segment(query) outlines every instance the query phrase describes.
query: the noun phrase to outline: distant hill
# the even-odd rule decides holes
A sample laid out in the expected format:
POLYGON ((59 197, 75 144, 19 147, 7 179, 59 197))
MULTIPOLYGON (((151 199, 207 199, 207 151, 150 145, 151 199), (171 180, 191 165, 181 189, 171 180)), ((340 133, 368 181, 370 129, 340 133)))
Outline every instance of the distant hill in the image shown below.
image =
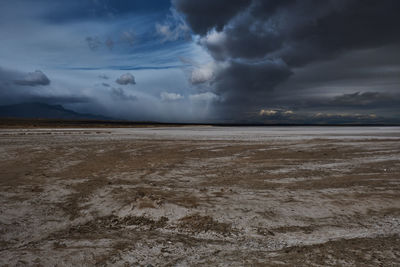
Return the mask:
POLYGON ((0 106, 0 118, 12 118, 47 119, 55 119, 78 120, 84 119, 95 120, 108 120, 111 119, 106 117, 90 114, 78 113, 74 111, 66 109, 60 105, 51 105, 43 103, 22 103, 19 104, 0 106))

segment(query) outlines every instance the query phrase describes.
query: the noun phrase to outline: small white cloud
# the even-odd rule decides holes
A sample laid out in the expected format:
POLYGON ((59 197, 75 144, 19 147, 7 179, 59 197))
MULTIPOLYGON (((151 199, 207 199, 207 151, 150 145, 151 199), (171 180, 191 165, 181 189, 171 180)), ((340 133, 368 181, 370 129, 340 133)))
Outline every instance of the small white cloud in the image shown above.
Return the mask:
POLYGON ((275 110, 264 110, 264 109, 260 111, 259 114, 261 116, 272 116, 277 114, 279 112, 275 110))
POLYGON ((294 115, 294 112, 292 110, 278 109, 261 109, 259 113, 260 116, 277 116, 275 115, 284 116, 289 116, 294 115))
POLYGON ((27 73, 29 74, 25 75, 22 79, 14 81, 15 83, 16 84, 26 86, 36 86, 41 85, 45 86, 50 84, 50 80, 48 78, 42 71, 38 70, 34 71, 36 72, 27 73))
POLYGON ((102 44, 102 43, 99 38, 100 37, 94 36, 90 36, 86 38, 86 41, 89 47, 92 51, 96 51, 102 44))
POLYGON ((206 37, 202 39, 202 42, 212 46, 215 45, 219 45, 224 42, 226 41, 226 36, 225 32, 218 32, 214 30, 210 32, 209 32, 206 37))
POLYGON ((135 42, 135 35, 133 31, 123 31, 121 35, 121 40, 128 43, 131 46, 133 46, 135 42))
POLYGON ((200 101, 205 102, 216 101, 220 100, 220 98, 219 96, 215 94, 210 92, 205 92, 207 93, 194 94, 189 96, 189 99, 192 101, 200 101))
POLYGON ((182 95, 175 93, 162 92, 160 95, 162 101, 168 102, 169 101, 176 101, 180 100, 184 98, 182 95))
POLYGON ((132 84, 132 85, 136 84, 135 77, 131 74, 129 73, 127 73, 122 75, 116 80, 116 84, 117 83, 121 85, 127 85, 132 84))
POLYGON ((212 80, 214 76, 214 64, 208 64, 196 68, 194 69, 193 70, 191 74, 190 81, 193 84, 199 84, 207 82, 212 80))
POLYGON ((106 45, 109 49, 110 50, 112 50, 114 46, 115 43, 114 42, 111 38, 108 38, 105 43, 106 45))

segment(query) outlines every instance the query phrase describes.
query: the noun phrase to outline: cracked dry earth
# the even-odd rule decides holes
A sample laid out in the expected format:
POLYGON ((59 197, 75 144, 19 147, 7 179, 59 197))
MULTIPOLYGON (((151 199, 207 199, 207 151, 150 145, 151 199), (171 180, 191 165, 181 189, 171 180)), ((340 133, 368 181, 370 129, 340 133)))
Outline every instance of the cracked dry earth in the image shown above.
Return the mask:
POLYGON ((277 266, 281 265, 300 266, 304 265, 325 266, 333 265, 360 266, 400 266, 400 128, 357 128, 353 127, 275 128, 173 127, 142 129, 0 129, 0 266, 7 266, 277 266))

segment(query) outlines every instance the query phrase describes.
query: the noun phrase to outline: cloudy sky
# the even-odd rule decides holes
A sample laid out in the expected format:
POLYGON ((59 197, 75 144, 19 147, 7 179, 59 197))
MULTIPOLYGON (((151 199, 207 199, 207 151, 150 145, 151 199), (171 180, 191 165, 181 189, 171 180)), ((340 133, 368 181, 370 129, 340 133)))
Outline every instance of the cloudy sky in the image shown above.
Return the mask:
POLYGON ((0 105, 33 102, 60 104, 75 111, 102 115, 119 119, 172 122, 302 123, 317 122, 345 123, 352 122, 400 122, 400 15, 400 0, 224 0, 68 0, 15 0, 0 2, 0 105))

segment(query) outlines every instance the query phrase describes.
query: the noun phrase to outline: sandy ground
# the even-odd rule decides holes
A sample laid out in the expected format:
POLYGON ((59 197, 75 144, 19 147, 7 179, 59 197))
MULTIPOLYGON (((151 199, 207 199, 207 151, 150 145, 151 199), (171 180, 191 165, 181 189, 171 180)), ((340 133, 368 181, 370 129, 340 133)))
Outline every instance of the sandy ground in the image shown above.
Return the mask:
POLYGON ((308 265, 400 266, 400 128, 348 127, 273 127, 267 128, 182 127, 178 128, 114 129, 0 129, 0 266, 83 266, 274 266, 285 265, 296 266, 308 265))

